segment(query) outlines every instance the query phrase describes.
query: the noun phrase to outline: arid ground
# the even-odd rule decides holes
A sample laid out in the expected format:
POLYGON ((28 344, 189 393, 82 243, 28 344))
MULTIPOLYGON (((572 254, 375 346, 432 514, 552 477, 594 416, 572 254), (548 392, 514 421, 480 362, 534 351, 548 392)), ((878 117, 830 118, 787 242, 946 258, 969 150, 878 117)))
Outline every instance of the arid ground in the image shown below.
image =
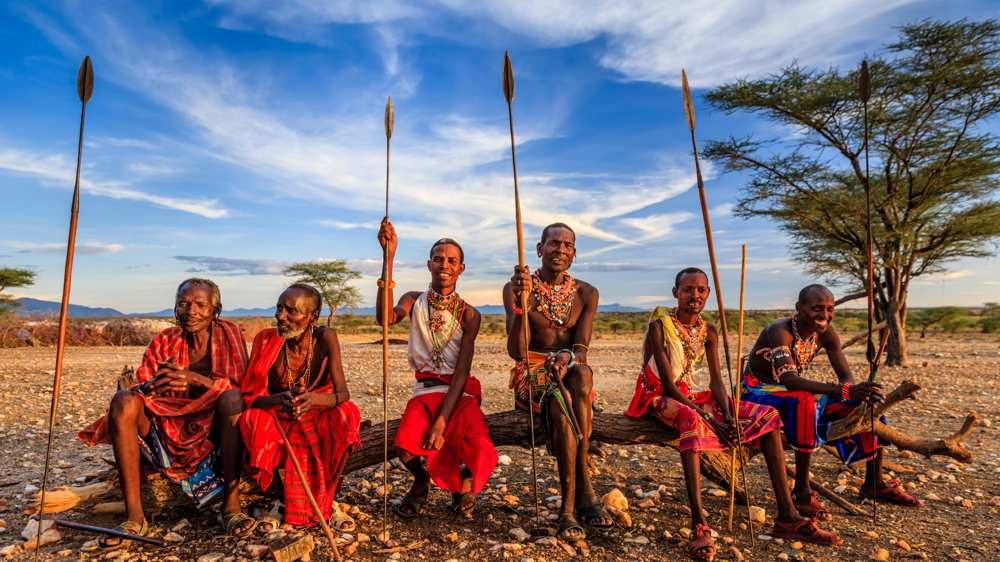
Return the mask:
MULTIPOLYGON (((1000 389, 1000 340, 994 336, 964 336, 921 340, 911 335, 909 368, 883 368, 881 379, 890 390, 903 379, 915 380, 924 386, 917 400, 889 411, 890 424, 927 439, 947 436, 960 427, 967 412, 976 411, 981 421, 964 443, 975 454, 973 461, 960 466, 947 458, 922 459, 890 449, 885 458, 909 470, 894 475, 927 504, 921 509, 879 505, 879 523, 874 526, 870 517, 853 517, 824 500, 836 518, 824 526, 841 534, 846 544, 834 548, 806 545, 799 551, 775 539, 759 538, 753 550, 746 530, 726 530, 727 498, 707 494, 716 484, 703 482, 705 503, 713 528, 720 533, 718 561, 739 558, 729 548, 734 545, 746 560, 778 560, 784 554, 806 560, 867 560, 879 547, 888 550, 890 560, 1000 560, 1000 457, 1000 389)), ((380 547, 374 540, 358 544, 350 560, 381 561, 393 556, 400 560, 562 560, 574 554, 597 560, 630 561, 688 559, 677 533, 690 524, 682 510, 687 503, 678 453, 671 448, 604 446, 608 458, 595 460, 601 473, 593 481, 599 496, 618 486, 634 504, 633 486, 648 491, 662 485, 666 489, 652 508, 631 507, 632 528, 614 530, 608 537, 588 537, 585 550, 517 541, 509 531, 530 522, 517 507, 530 504, 530 450, 504 447, 499 452, 512 460, 498 467, 472 518, 459 518, 449 510, 450 495, 439 489, 432 490, 429 515, 411 522, 390 515, 390 535, 402 545, 426 538, 423 547, 396 555, 374 553, 380 547)), ((0 349, 0 505, 1 548, 22 543, 21 532, 27 522, 28 490, 41 485, 55 350, 50 348, 0 349)), ((87 447, 75 438, 76 431, 103 412, 115 389, 115 380, 124 365, 138 365, 142 347, 68 348, 48 488, 71 485, 107 471, 110 446, 87 447)), ((223 536, 214 511, 199 513, 191 507, 147 511, 155 537, 162 537, 183 518, 193 524, 178 531, 185 542, 162 549, 135 544, 108 556, 124 560, 196 561, 205 554, 230 562, 251 558, 245 546, 265 543, 262 533, 241 542, 223 536)), ((596 372, 597 405, 606 412, 622 412, 632 395, 639 361, 639 337, 595 340, 589 359, 596 372)), ((367 338, 344 337, 344 361, 354 400, 367 420, 382 422, 380 347, 367 338)), ((480 340, 473 370, 484 386, 483 409, 488 413, 510 409, 511 397, 506 387, 510 364, 500 338, 480 340)), ((816 479, 832 488, 845 484, 842 497, 870 512, 854 489, 856 475, 847 476, 833 455, 819 453, 812 468, 816 479)), ((399 418, 412 387, 412 373, 405 364, 405 346, 391 347, 390 418, 399 418)), ((760 456, 747 469, 753 503, 766 509, 768 520, 755 531, 766 538, 777 510, 760 456)), ((42 558, 66 560, 102 556, 83 545, 96 536, 64 529, 60 542, 42 548, 42 558)), ((382 530, 381 501, 373 508, 371 493, 354 500, 367 517, 350 536, 351 541, 375 536, 382 530)), ((122 515, 94 515, 92 504, 56 515, 60 518, 113 528, 122 515)), ((546 480, 539 491, 545 498, 559 494, 553 459, 540 448, 539 477, 546 480)), ((343 491, 358 490, 363 480, 376 481, 377 466, 348 475, 343 491)), ((398 482, 389 499, 398 499, 406 491, 407 472, 391 469, 389 478, 398 482)), ((861 345, 847 354, 856 373, 866 371, 861 345)), ((811 376, 830 380, 832 373, 821 355, 811 376)), ((18 546, 7 557, 25 561, 34 555, 18 546)), ((737 523, 746 522, 746 506, 736 508, 737 523)), ((328 556, 325 551, 312 553, 314 559, 328 556)), ((308 530, 319 540, 320 530, 308 530)))

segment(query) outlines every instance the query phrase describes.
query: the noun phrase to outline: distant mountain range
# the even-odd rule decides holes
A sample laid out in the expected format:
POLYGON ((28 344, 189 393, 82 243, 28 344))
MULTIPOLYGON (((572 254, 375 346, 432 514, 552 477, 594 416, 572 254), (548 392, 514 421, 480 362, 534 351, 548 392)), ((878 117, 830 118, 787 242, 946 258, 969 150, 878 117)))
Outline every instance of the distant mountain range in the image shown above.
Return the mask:
MULTIPOLYGON (((111 308, 95 308, 79 305, 70 304, 68 308, 68 316, 77 318, 88 317, 173 317, 173 309, 166 309, 155 312, 126 314, 111 308)), ((60 311, 60 303, 29 298, 16 299, 24 305, 18 310, 21 315, 31 314, 58 315, 60 311)), ((255 316, 268 317, 273 316, 275 312, 275 307, 250 309, 242 308, 222 311, 222 316, 251 317, 255 316)), ((650 309, 635 308, 614 303, 606 305, 599 305, 598 312, 645 312, 650 309)), ((375 314, 375 307, 366 307, 357 309, 344 309, 337 314, 351 313, 361 316, 370 316, 375 314)), ((477 307, 481 314, 504 314, 504 309, 502 305, 486 305, 477 307)), ((329 315, 329 309, 325 309, 323 316, 329 315)))

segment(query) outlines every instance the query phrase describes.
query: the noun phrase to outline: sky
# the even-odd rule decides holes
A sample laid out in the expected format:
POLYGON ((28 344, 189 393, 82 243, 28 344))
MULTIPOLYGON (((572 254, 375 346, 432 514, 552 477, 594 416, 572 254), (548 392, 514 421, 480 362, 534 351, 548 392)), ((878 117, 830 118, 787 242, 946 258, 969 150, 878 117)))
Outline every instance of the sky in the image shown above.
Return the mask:
MULTIPOLYGON (((646 308, 668 303, 674 273, 685 266, 709 267, 688 131, 683 112, 679 73, 685 67, 694 92, 699 143, 728 136, 789 134, 755 117, 711 112, 701 98, 709 89, 741 77, 763 77, 797 60, 806 67, 853 66, 897 37, 893 26, 929 18, 997 18, 1000 6, 984 1, 720 0, 710 2, 513 0, 435 1, 208 0, 203 2, 0 2, 0 264, 37 270, 37 284, 12 294, 59 301, 81 113, 75 86, 80 61, 91 55, 96 77, 93 98, 87 105, 72 303, 132 313, 170 308, 177 283, 190 276, 210 277, 220 285, 225 309, 271 307, 288 280, 280 271, 292 262, 342 258, 365 275, 358 283, 367 305, 373 304, 382 261, 376 228, 385 211, 386 144, 382 118, 388 95, 396 108, 391 150, 389 213, 400 238, 394 277, 400 290, 422 290, 430 278, 424 266, 432 241, 448 236, 462 243, 469 264, 457 288, 472 305, 496 304, 517 260, 509 124, 500 78, 504 51, 510 51, 515 75, 514 128, 528 265, 539 266, 533 247, 546 223, 567 222, 578 232, 578 261, 569 272, 599 288, 602 301, 646 308)), ((790 308, 800 287, 813 282, 790 257, 785 237, 772 222, 731 216, 746 177, 721 173, 702 161, 721 283, 728 308, 738 304, 741 244, 747 246, 747 308, 790 308)), ((909 306, 974 305, 1000 298, 1000 260, 955 261, 946 273, 913 282, 909 306)))

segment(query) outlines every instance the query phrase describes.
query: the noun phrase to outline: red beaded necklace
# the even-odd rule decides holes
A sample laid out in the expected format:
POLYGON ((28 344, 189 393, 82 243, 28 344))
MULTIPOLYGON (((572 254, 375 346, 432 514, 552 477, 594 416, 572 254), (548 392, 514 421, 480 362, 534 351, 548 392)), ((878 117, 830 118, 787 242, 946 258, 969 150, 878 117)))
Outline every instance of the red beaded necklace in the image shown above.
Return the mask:
POLYGON ((693 363, 699 360, 704 356, 707 337, 707 325, 699 315, 695 315, 693 325, 685 325, 680 322, 677 311, 679 308, 675 307, 670 310, 670 315, 675 327, 675 333, 681 341, 685 356, 684 369, 679 379, 685 380, 689 379, 693 372, 693 363))
POLYGON ((541 269, 539 268, 532 275, 533 291, 540 305, 536 309, 543 313, 553 326, 565 324, 568 320, 571 312, 576 290, 574 278, 565 272, 563 283, 558 285, 546 284, 541 278, 541 269))

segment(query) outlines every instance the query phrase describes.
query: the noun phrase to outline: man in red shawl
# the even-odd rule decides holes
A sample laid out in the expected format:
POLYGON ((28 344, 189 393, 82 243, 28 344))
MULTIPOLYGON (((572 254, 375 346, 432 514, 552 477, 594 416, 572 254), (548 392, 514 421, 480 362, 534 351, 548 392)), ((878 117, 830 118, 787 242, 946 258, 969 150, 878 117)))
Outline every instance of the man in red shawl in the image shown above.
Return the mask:
POLYGON ((354 530, 354 521, 340 510, 333 496, 340 491, 344 467, 351 452, 361 446, 359 434, 360 412, 350 399, 341 360, 339 342, 335 330, 315 325, 322 308, 321 295, 314 287, 296 282, 281 294, 276 305, 277 328, 264 329, 255 337, 248 371, 243 381, 242 390, 247 409, 239 423, 246 446, 244 466, 262 488, 284 500, 284 522, 294 525, 311 526, 318 523, 305 492, 308 488, 331 526, 341 531, 354 530), (276 424, 281 424, 307 481, 300 482, 276 424), (284 469, 283 479, 278 471, 284 469))
MULTIPOLYGON (((244 408, 239 386, 247 366, 246 342, 239 327, 218 317, 222 309, 220 293, 216 283, 206 279, 192 278, 181 283, 177 290, 174 311, 179 326, 163 330, 148 346, 132 388, 115 393, 107 413, 79 433, 78 437, 91 446, 99 443, 112 445, 126 505, 126 519, 116 530, 142 536, 149 533, 140 498, 140 458, 144 459, 173 482, 178 483, 199 508, 218 500, 221 493, 224 526, 229 535, 244 536, 256 528, 256 522, 242 512, 239 498, 240 458, 243 450, 238 421, 244 408), (222 481, 216 476, 220 463, 222 467, 222 481)), ((104 551, 119 548, 129 541, 105 536, 99 544, 104 551)))
MULTIPOLYGON (((635 394, 625 414, 637 418, 647 415, 680 431, 680 449, 691 512, 692 536, 687 548, 690 557, 709 559, 717 553, 707 519, 702 511, 699 451, 722 451, 730 448, 737 438, 733 407, 721 375, 719 360, 719 336, 715 326, 700 317, 710 293, 707 274, 696 268, 686 268, 677 274, 672 293, 679 303, 675 308, 657 307, 653 312, 643 343, 643 369, 637 381, 635 394), (707 361, 710 379, 705 386, 700 366, 707 361)), ((744 443, 757 442, 763 451, 778 505, 772 536, 827 545, 841 544, 841 539, 832 533, 819 529, 815 522, 802 519, 794 506, 788 489, 780 433, 782 423, 776 410, 768 406, 741 400, 738 415, 744 443)))
MULTIPOLYGON (((469 514, 475 509, 475 496, 485 485, 499 459, 481 409, 481 384, 470 373, 481 317, 477 310, 463 301, 455 289, 458 278, 465 269, 463 251, 455 240, 441 239, 432 246, 427 266, 431 274, 431 282, 427 291, 406 292, 389 314, 389 325, 410 317, 407 358, 416 378, 413 394, 404 411, 394 442, 397 454, 414 476, 414 482, 397 510, 398 515, 409 518, 420 516, 428 499, 430 481, 452 493, 452 510, 459 514, 469 514), (427 457, 427 470, 423 467, 421 457, 427 457)), ((389 291, 388 300, 392 301, 392 266, 397 244, 396 232, 387 219, 383 219, 378 236, 388 258, 385 268, 387 280, 379 280, 376 317, 381 324, 384 320, 383 291, 389 291)))

